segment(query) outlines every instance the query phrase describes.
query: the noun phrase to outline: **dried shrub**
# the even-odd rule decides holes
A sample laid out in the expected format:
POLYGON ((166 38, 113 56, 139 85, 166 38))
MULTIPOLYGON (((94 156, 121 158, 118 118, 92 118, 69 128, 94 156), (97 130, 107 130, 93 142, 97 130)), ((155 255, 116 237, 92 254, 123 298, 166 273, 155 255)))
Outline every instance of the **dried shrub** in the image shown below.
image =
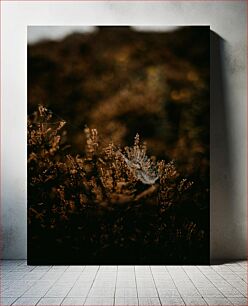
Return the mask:
POLYGON ((54 121, 52 113, 40 105, 38 111, 28 117, 28 213, 29 235, 29 255, 38 262, 113 263, 138 263, 183 262, 187 263, 196 251, 202 262, 204 255, 204 242, 206 238, 206 234, 199 223, 189 214, 195 204, 192 198, 194 184, 182 177, 177 170, 174 162, 157 161, 155 157, 147 157, 146 144, 141 142, 138 133, 135 137, 133 146, 121 148, 112 143, 105 145, 100 143, 97 129, 85 128, 84 133, 86 142, 85 151, 78 155, 67 154, 68 143, 64 121, 54 121))

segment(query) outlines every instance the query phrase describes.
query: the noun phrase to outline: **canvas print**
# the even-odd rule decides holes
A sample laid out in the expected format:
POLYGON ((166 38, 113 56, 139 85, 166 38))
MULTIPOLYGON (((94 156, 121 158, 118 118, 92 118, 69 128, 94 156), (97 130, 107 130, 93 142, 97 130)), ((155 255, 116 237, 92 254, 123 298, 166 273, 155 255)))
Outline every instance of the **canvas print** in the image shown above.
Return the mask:
POLYGON ((28 96, 27 143, 28 201, 27 205, 28 235, 28 264, 116 264, 121 265, 132 264, 209 264, 209 128, 210 105, 209 84, 209 39, 210 30, 208 26, 168 27, 97 26, 93 27, 41 27, 29 26, 28 31, 28 96), (47 34, 41 37, 39 33, 47 34))

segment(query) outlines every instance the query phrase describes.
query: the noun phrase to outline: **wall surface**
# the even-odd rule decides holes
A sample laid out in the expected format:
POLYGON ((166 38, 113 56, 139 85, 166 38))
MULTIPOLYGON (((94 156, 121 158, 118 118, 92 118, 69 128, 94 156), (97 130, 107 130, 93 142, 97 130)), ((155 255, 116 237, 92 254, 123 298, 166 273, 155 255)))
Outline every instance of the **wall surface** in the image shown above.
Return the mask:
POLYGON ((26 226, 27 222, 26 213, 26 124, 27 98, 26 91, 27 83, 27 62, 26 58, 27 46, 27 25, 112 25, 173 25, 210 25, 212 30, 211 39, 211 218, 211 260, 225 260, 245 258, 247 248, 246 237, 247 231, 246 222, 247 218, 246 193, 246 158, 247 140, 246 135, 247 79, 246 46, 247 42, 246 21, 246 1, 209 1, 144 1, 130 2, 98 1, 94 2, 86 1, 63 2, 53 1, 1 1, 2 10, 1 47, 2 78, 1 115, 2 124, 1 153, 1 221, 3 250, 2 257, 6 259, 17 259, 26 258, 27 237, 26 226))

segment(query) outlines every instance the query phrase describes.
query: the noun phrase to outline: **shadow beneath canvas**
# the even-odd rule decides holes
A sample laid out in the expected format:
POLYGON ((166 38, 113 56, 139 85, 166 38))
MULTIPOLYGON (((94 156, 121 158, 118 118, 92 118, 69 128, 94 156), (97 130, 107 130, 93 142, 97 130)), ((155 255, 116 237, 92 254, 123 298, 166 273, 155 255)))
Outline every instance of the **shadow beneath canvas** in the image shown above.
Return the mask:
POLYGON ((235 205, 232 188, 234 180, 232 165, 230 130, 231 126, 229 118, 230 114, 228 107, 227 86, 224 62, 225 50, 225 40, 211 30, 210 37, 210 162, 211 173, 210 180, 210 189, 211 193, 210 198, 210 260, 211 264, 217 263, 222 264, 234 261, 227 259, 235 257, 235 251, 231 242, 235 242, 239 239, 240 235, 237 222, 235 222, 235 205))
POLYGON ((218 265, 233 264, 246 261, 248 259, 214 259, 212 260, 211 261, 211 265, 218 265))

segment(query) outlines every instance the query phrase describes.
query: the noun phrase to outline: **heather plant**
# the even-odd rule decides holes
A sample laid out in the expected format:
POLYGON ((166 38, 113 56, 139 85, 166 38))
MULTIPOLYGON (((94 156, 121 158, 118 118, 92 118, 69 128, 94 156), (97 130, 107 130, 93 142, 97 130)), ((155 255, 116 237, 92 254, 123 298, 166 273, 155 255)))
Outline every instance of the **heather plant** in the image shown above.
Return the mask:
POLYGON ((113 143, 106 145, 101 144, 97 130, 86 127, 84 131, 85 145, 79 155, 74 155, 67 152, 69 146, 65 128, 67 122, 60 120, 55 122, 51 112, 40 105, 38 110, 28 118, 28 199, 29 251, 32 257, 40 261, 44 258, 51 262, 66 262, 107 263, 111 262, 126 263, 141 263, 152 262, 157 263, 161 260, 186 262, 192 252, 201 251, 203 241, 207 238, 200 225, 189 215, 188 210, 194 203, 192 196, 194 183, 184 178, 178 171, 174 161, 167 163, 163 160, 157 161, 155 157, 148 157, 146 144, 141 142, 138 134, 134 137, 134 146, 121 148, 113 143))

